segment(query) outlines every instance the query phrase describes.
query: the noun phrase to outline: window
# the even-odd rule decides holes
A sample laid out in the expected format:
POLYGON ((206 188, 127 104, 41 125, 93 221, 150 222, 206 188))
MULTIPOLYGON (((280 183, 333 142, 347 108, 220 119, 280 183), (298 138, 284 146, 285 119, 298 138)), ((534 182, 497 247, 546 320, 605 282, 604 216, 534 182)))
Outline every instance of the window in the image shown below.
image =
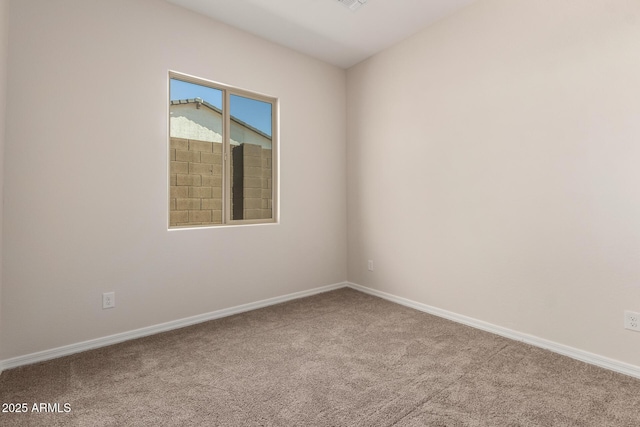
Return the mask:
POLYGON ((170 71, 169 78, 169 164, 169 228, 239 224, 271 223, 276 221, 277 195, 277 99, 170 71))

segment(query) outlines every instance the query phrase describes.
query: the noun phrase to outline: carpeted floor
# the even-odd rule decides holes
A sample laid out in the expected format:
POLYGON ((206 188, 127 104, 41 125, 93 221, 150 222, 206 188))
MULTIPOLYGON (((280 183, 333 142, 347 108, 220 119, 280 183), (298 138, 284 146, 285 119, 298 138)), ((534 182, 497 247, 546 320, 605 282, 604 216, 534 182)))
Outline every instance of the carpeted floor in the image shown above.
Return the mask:
POLYGON ((59 359, 6 371, 0 377, 0 403, 28 403, 30 412, 34 403, 58 403, 61 411, 68 402, 71 412, 57 413, 0 414, 0 426, 10 426, 356 426, 640 426, 640 381, 504 338, 461 325, 349 289, 339 290, 59 359))

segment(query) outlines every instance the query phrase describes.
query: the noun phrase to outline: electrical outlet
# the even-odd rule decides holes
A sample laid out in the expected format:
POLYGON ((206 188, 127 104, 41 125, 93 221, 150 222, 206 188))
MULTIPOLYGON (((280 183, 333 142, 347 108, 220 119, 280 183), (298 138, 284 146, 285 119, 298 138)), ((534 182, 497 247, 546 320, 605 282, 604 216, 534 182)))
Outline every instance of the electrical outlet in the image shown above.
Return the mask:
POLYGON ((103 297, 102 302, 103 302, 102 307, 103 309, 114 308, 115 306, 115 293, 113 292, 109 292, 107 293, 103 293, 103 297))
POLYGON ((625 320, 624 324, 625 328, 631 330, 640 332, 640 313, 630 311, 626 311, 624 312, 625 316, 625 320))
POLYGON ((374 267, 373 269, 373 260, 368 260, 368 269, 369 271, 373 271, 374 267))

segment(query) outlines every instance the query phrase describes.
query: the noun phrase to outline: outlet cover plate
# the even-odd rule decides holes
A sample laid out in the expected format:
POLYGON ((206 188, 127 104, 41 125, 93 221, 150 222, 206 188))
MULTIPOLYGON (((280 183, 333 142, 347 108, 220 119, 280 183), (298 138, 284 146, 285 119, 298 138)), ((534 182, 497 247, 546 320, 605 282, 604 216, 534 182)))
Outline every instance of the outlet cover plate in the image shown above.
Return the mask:
POLYGON ((627 329, 640 332, 640 313, 630 311, 626 311, 624 312, 625 316, 624 326, 626 330, 627 329))
POLYGON ((102 307, 103 309, 114 308, 115 306, 115 293, 113 292, 109 292, 107 293, 103 293, 103 297, 102 302, 103 302, 102 307))

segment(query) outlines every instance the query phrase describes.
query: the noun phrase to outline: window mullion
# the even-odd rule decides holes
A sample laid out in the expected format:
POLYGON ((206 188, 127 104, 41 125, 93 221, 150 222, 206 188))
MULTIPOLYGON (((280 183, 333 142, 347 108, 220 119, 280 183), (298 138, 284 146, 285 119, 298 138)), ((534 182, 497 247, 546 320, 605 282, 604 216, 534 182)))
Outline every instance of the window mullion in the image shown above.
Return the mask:
POLYGON ((232 160, 230 139, 231 131, 229 107, 229 90, 223 90, 223 118, 224 128, 223 132, 224 166, 223 177, 224 175, 223 196, 224 218, 223 223, 229 224, 231 220, 231 164, 232 160))

